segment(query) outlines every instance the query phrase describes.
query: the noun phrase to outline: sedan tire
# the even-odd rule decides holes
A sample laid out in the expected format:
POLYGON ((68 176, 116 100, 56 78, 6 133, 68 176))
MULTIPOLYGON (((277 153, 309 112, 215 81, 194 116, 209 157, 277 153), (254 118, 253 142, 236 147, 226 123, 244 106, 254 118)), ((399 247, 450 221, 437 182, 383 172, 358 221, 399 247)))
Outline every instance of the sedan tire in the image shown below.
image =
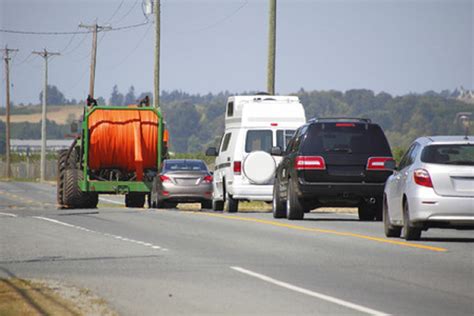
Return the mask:
POLYGON ((410 240, 419 240, 421 236, 421 228, 415 227, 414 227, 410 221, 409 210, 408 202, 406 200, 403 206, 403 236, 407 241, 410 240))
POLYGON ((401 233, 402 227, 398 226, 395 226, 391 224, 388 210, 388 205, 386 197, 384 195, 383 204, 383 219, 385 236, 388 237, 394 238, 395 237, 400 237, 401 233))

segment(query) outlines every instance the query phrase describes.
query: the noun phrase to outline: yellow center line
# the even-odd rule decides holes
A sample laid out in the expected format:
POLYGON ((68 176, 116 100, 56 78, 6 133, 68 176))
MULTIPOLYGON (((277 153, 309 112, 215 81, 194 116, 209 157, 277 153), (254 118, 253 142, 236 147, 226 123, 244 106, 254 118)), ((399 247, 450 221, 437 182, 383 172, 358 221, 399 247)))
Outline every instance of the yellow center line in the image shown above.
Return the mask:
POLYGON ((330 234, 334 235, 347 237, 351 237, 385 243, 402 246, 416 248, 438 252, 444 252, 448 250, 446 248, 436 247, 413 243, 382 238, 359 234, 332 230, 312 228, 298 225, 290 224, 267 220, 253 218, 249 218, 238 216, 219 214, 204 212, 189 212, 196 214, 222 218, 236 220, 259 223, 263 224, 292 229, 303 231, 330 234))

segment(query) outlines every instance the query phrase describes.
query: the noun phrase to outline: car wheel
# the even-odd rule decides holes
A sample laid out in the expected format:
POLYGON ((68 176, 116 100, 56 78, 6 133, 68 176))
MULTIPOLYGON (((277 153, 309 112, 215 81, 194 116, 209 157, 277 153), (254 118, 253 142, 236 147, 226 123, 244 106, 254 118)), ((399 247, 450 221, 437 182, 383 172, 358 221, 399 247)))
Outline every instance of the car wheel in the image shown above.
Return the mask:
POLYGON ((383 219, 385 236, 388 237, 400 237, 401 233, 401 227, 399 226, 395 226, 391 224, 388 209, 388 204, 385 196, 384 195, 383 204, 383 219))
POLYGON ((201 203, 201 208, 204 209, 212 209, 213 207, 213 202, 211 201, 206 201, 201 203))
POLYGON ((281 200, 280 193, 280 184, 278 180, 279 179, 276 179, 274 184, 273 191, 273 196, 272 207, 273 217, 276 218, 282 218, 286 217, 286 204, 281 200))
POLYGON ((212 200, 212 209, 215 211, 223 211, 224 207, 224 201, 222 201, 212 200))
POLYGON ((288 187, 287 202, 287 218, 290 220, 300 220, 304 218, 304 210, 303 206, 296 193, 295 186, 294 182, 289 179, 288 187))
POLYGON ((358 210, 359 220, 362 221, 373 221, 375 217, 375 208, 371 205, 363 201, 361 205, 359 205, 358 210))
POLYGON ((421 228, 415 227, 412 224, 410 220, 408 203, 406 200, 403 206, 403 237, 407 240, 419 240, 421 236, 421 228))
POLYGON ((227 193, 226 202, 226 211, 230 213, 233 213, 238 212, 238 208, 239 200, 232 198, 232 196, 228 194, 227 193))

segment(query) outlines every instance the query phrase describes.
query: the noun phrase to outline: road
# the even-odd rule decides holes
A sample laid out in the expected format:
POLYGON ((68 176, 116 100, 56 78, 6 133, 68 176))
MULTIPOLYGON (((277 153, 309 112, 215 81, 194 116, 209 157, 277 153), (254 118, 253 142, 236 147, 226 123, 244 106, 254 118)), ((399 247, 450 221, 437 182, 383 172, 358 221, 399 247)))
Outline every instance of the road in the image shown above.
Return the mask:
POLYGON ((312 212, 302 221, 274 220, 270 213, 250 212, 234 214, 195 211, 132 209, 124 208, 121 197, 107 196, 95 210, 57 210, 55 204, 55 189, 54 185, 16 182, 0 182, 0 277, 12 276, 63 281, 91 290, 105 299, 115 310, 124 315, 186 315, 233 314, 278 315, 474 315, 474 235, 471 231, 431 230, 424 234, 421 241, 408 243, 400 239, 384 239, 382 223, 360 222, 351 214, 312 212))

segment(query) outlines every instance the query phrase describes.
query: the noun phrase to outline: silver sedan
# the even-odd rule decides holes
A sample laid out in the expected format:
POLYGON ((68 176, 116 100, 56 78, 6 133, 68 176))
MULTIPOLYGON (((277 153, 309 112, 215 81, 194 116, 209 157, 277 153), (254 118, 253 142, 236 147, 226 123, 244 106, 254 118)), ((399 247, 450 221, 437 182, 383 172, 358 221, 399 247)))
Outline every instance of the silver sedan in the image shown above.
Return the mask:
POLYGON ((403 228, 403 237, 407 240, 418 240, 421 236, 421 232, 430 228, 447 228, 474 229, 474 138, 461 136, 436 136, 418 138, 412 144, 402 159, 397 169, 393 166, 394 172, 387 180, 384 191, 383 214, 385 233, 386 237, 400 237, 403 228))
POLYGON ((208 209, 212 208, 212 182, 213 178, 204 161, 200 160, 169 159, 164 161, 162 171, 155 179, 152 192, 150 197, 151 207, 159 208, 174 207, 179 203, 201 203, 202 209, 208 209))

